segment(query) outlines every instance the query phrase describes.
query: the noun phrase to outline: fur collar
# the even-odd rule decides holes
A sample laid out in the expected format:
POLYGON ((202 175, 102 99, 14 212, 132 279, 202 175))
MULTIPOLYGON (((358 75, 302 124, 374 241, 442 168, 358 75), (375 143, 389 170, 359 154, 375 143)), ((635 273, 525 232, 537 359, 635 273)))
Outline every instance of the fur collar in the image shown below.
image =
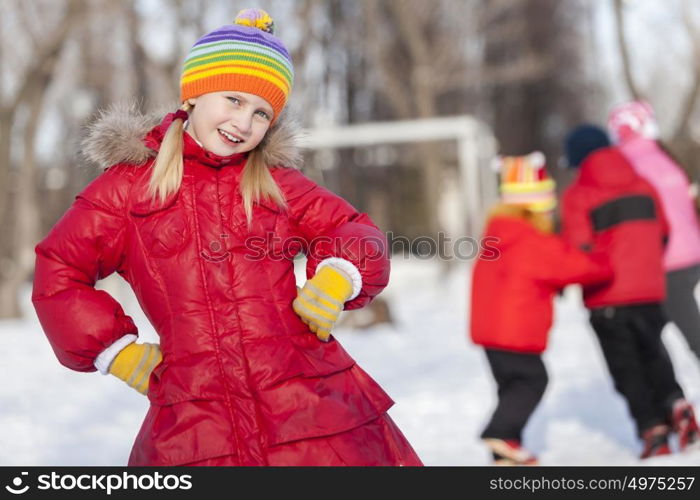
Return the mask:
MULTIPOLYGON (((124 102, 115 104, 100 112, 94 121, 88 125, 86 135, 81 144, 83 157, 101 169, 105 169, 114 164, 125 163, 136 165, 143 165, 157 153, 146 146, 143 141, 144 136, 160 123, 164 115, 177 109, 176 105, 151 111, 146 113, 141 112, 136 102, 124 102)), ((270 129, 259 147, 263 152, 263 156, 268 167, 281 166, 301 168, 301 154, 298 145, 300 127, 285 111, 270 129)))

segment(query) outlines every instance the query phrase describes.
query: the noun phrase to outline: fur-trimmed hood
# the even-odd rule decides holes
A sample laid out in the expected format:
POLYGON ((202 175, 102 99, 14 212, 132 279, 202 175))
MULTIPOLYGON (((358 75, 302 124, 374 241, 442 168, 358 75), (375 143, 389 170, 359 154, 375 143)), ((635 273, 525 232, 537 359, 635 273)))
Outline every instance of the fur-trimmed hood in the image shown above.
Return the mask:
MULTIPOLYGON (((115 104, 100 112, 95 120, 88 125, 86 135, 81 144, 82 155, 90 162, 102 169, 120 163, 139 165, 146 164, 149 159, 155 156, 156 152, 144 143, 144 138, 151 130, 159 125, 166 114, 177 109, 176 105, 143 113, 135 102, 124 102, 115 104)), ((285 111, 272 126, 259 146, 262 151, 265 162, 269 167, 282 166, 300 168, 302 159, 298 143, 300 136, 300 127, 285 111)))

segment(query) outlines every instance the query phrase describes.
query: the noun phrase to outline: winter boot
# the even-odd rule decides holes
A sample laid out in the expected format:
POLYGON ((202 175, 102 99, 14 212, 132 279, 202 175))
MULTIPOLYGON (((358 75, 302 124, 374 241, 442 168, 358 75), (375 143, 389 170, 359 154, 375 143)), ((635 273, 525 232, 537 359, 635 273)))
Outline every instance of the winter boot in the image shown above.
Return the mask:
POLYGON ((659 424, 645 430, 642 434, 642 438, 644 447, 640 459, 646 459, 652 457, 672 454, 668 442, 668 438, 671 431, 670 426, 659 424))
POLYGON ((536 457, 522 447, 519 441, 514 439, 506 440, 491 438, 485 438, 483 441, 493 454, 494 465, 537 465, 537 461, 536 457))
POLYGON ((686 399, 680 399, 674 403, 672 413, 673 430, 678 434, 680 452, 690 448, 700 448, 700 431, 691 405, 686 399))

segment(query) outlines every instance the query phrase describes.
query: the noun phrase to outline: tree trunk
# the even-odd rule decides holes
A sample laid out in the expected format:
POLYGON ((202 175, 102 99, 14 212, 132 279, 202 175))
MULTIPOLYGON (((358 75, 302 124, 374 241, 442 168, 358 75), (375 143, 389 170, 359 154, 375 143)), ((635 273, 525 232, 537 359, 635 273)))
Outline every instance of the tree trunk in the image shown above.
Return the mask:
POLYGON ((5 213, 0 215, 4 217, 12 214, 11 234, 6 234, 6 244, 2 249, 2 262, 13 264, 0 266, 0 292, 3 301, 0 307, 0 319, 18 317, 21 312, 18 302, 18 293, 32 271, 34 263, 34 246, 39 238, 41 222, 41 213, 38 207, 35 148, 39 122, 43 108, 45 95, 52 81, 55 68, 64 45, 82 12, 83 2, 79 0, 68 0, 66 13, 58 27, 40 48, 20 85, 11 107, 0 113, 0 129, 3 133, 0 140, 0 169, 5 177, 2 186, 4 192, 0 197, 5 213), (21 164, 17 170, 16 181, 8 178, 13 171, 10 167, 11 153, 11 129, 18 106, 27 106, 28 116, 23 132, 23 142, 24 156, 21 164), (11 194, 9 190, 14 181, 17 190, 11 194))
POLYGON ((543 151, 547 157, 550 174, 557 177, 561 172, 553 166, 562 151, 562 139, 570 128, 585 120, 587 110, 597 111, 592 91, 593 83, 582 79, 582 34, 579 19, 585 18, 583 10, 590 7, 581 2, 570 2, 566 16, 561 13, 564 9, 557 9, 558 0, 524 0, 502 9, 485 32, 485 66, 490 73, 500 74, 499 68, 519 66, 518 61, 524 62, 519 73, 510 73, 507 78, 483 82, 490 90, 490 124, 499 143, 499 153, 506 155, 523 155, 536 150, 543 151))
POLYGON ((0 319, 15 318, 21 317, 21 313, 19 291, 23 282, 15 279, 0 281, 0 319))
POLYGON ((0 109, 0 222, 5 221, 5 216, 9 202, 9 180, 11 156, 11 138, 12 126, 14 119, 14 107, 0 109))
POLYGON ((631 62, 627 43, 626 43, 624 30, 625 20, 623 0, 613 0, 613 6, 615 17, 615 23, 616 37, 622 62, 623 73, 625 82, 632 99, 637 100, 641 98, 641 94, 633 76, 631 62))

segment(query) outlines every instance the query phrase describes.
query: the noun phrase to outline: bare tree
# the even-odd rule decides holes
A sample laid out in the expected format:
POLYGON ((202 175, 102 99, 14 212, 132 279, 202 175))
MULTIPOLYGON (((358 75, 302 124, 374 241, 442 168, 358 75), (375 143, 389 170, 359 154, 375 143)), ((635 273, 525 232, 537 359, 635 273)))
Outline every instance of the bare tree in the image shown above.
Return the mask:
MULTIPOLYGON (((18 75, 16 90, 12 96, 0 103, 0 201, 0 215, 5 231, 1 247, 0 284, 0 317, 16 317, 20 315, 18 291, 32 271, 34 259, 33 247, 39 237, 41 215, 37 200, 35 144, 38 133, 38 125, 47 92, 52 82, 57 63, 73 27, 80 22, 83 0, 67 0, 57 24, 34 13, 22 16, 20 28, 24 28, 32 48, 30 62, 22 75, 18 75), (18 144, 11 139, 21 111, 25 115, 22 130, 22 160, 14 166, 12 149, 18 144)), ((26 9, 34 6, 28 2, 22 2, 17 11, 26 13, 26 9)))
MULTIPOLYGON (((696 177, 700 169, 700 145, 692 133, 693 117, 696 112, 697 104, 700 93, 700 30, 689 2, 685 1, 681 3, 681 13, 682 24, 691 45, 691 60, 687 63, 691 73, 691 83, 683 93, 675 98, 682 103, 670 133, 666 134, 668 145, 691 177, 696 177)), ((625 33, 626 17, 625 0, 613 0, 613 8, 615 15, 615 26, 618 49, 621 59, 625 85, 631 99, 645 99, 652 103, 658 96, 649 91, 642 90, 634 76, 634 65, 631 55, 630 47, 634 46, 633 41, 629 40, 625 33)))
MULTIPOLYGON (((470 69, 465 49, 471 34, 468 22, 470 10, 477 2, 458 2, 450 1, 424 2, 416 0, 388 0, 384 2, 365 0, 363 4, 363 25, 367 27, 362 46, 370 66, 369 81, 377 94, 376 105, 381 118, 382 108, 387 116, 393 119, 429 118, 442 114, 455 114, 467 108, 469 104, 460 100, 469 84, 470 69)), ((435 234, 440 230, 437 210, 444 164, 443 144, 423 143, 415 146, 423 190, 422 209, 428 234, 435 234)))
POLYGON ((632 71, 632 65, 628 48, 625 36, 625 23, 624 6, 625 0, 613 0, 613 7, 615 22, 616 39, 618 44, 620 54, 622 63, 622 68, 625 82, 632 99, 638 99, 642 97, 635 81, 632 71))
POLYGON ((525 0, 518 2, 484 2, 480 12, 484 41, 483 83, 488 89, 490 108, 487 112, 499 143, 501 154, 524 154, 536 149, 544 151, 550 161, 559 157, 561 149, 561 141, 568 128, 585 118, 589 101, 594 93, 584 77, 582 51, 584 37, 580 25, 587 7, 578 0, 525 0))

